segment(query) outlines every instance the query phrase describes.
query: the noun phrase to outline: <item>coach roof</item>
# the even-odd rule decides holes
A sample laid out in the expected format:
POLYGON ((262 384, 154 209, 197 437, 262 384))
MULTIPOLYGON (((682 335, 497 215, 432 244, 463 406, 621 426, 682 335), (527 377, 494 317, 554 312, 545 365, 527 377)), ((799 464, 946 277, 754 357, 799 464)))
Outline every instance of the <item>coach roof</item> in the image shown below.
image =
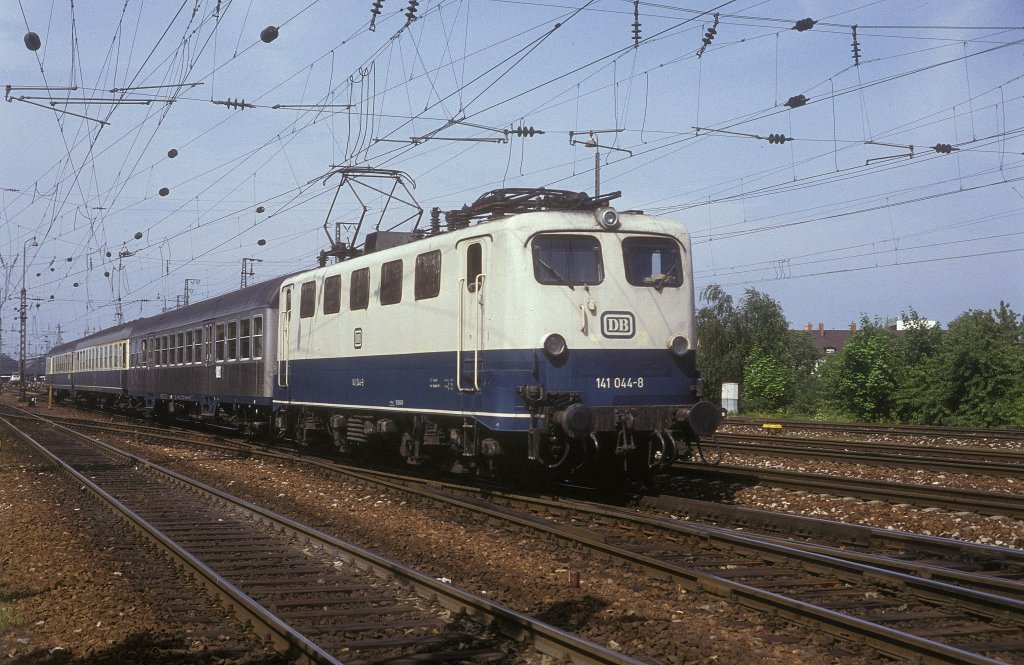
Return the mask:
POLYGON ((278 307, 280 283, 287 277, 278 277, 240 290, 231 292, 135 322, 135 334, 142 335, 151 332, 194 326, 208 320, 220 320, 255 310, 278 307))

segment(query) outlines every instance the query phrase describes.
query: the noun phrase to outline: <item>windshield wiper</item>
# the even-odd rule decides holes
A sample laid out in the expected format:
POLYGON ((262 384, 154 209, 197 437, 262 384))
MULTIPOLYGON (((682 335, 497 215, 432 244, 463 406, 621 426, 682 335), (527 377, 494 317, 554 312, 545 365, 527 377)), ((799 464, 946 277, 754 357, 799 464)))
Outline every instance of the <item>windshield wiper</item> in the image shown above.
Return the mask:
POLYGON ((669 279, 675 271, 678 265, 673 265, 668 272, 660 275, 653 279, 652 283, 654 287, 660 293, 669 279))
POLYGON ((570 282, 564 277, 554 268, 542 260, 538 258, 536 259, 538 263, 549 271, 555 278, 559 280, 566 285, 572 290, 575 290, 574 285, 570 282))

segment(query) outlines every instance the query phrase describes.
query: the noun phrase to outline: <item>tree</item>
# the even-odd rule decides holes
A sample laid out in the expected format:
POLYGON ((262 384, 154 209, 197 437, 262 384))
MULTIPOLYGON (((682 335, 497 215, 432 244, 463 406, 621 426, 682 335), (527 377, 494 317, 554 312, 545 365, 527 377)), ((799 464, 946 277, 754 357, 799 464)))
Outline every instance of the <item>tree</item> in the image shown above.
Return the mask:
POLYGON ((939 325, 931 325, 911 307, 908 313, 902 313, 903 333, 900 338, 901 368, 897 378, 896 403, 896 416, 900 422, 916 424, 932 424, 936 423, 933 405, 942 400, 936 391, 937 384, 930 378, 931 365, 943 342, 944 333, 939 325))
POLYGON ((755 345, 745 362, 743 377, 743 410, 750 412, 772 413, 784 411, 793 398, 795 375, 793 367, 765 353, 759 345, 755 345))
POLYGON ((701 293, 701 300, 706 304, 697 311, 698 363, 705 378, 708 395, 718 396, 723 382, 741 383, 741 399, 746 409, 757 405, 759 410, 782 410, 793 400, 793 388, 800 378, 809 375, 818 355, 805 335, 796 335, 790 330, 780 305, 768 295, 751 288, 746 289, 738 307, 729 294, 717 284, 711 284, 701 293), (748 369, 748 363, 755 363, 756 367, 748 369))
POLYGON ((831 356, 822 367, 821 403, 826 416, 844 417, 867 421, 889 420, 895 416, 896 400, 895 396, 901 364, 900 345, 894 333, 881 326, 877 321, 871 323, 866 316, 861 319, 861 328, 849 338, 841 353, 831 356))
POLYGON ((920 373, 922 394, 916 419, 929 423, 955 426, 1024 428, 1024 320, 1002 301, 997 310, 974 310, 966 312, 950 323, 939 348, 920 373))

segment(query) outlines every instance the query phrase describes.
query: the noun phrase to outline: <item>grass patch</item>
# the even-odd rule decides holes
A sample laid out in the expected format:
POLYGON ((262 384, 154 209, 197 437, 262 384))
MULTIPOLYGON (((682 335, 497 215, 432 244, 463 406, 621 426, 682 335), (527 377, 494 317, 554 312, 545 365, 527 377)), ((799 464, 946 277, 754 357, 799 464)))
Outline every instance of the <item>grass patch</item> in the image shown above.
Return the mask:
POLYGON ((17 626, 21 623, 14 611, 10 606, 6 606, 0 605, 0 631, 6 630, 17 626))

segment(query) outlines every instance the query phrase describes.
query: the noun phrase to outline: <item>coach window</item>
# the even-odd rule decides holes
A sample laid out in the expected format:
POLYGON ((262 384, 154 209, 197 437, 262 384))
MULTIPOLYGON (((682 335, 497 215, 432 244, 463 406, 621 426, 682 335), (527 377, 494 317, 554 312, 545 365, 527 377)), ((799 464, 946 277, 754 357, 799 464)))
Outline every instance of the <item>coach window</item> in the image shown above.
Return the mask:
POLYGON ((441 255, 440 249, 418 255, 416 259, 414 286, 414 296, 416 301, 437 297, 440 291, 441 255))
POLYGON ((323 314, 335 314, 339 312, 341 307, 341 276, 339 275, 325 277, 323 291, 323 314))
POLYGON ((402 259, 383 263, 381 269, 380 301, 381 305, 387 305, 400 303, 402 296, 402 286, 403 266, 402 259))
POLYGON ((300 306, 299 318, 308 318, 313 316, 315 311, 316 285, 315 281, 306 282, 301 285, 300 306))
POLYGON ((250 355, 251 329, 251 324, 250 319, 244 318, 239 321, 239 359, 244 360, 249 359, 250 355))
POLYGON ((256 315, 253 317, 252 340, 252 357, 255 359, 259 359, 263 357, 263 315, 256 315))
POLYGON ((227 327, 228 360, 234 361, 238 359, 237 350, 237 338, 238 326, 237 321, 232 321, 227 324, 227 327))
POLYGON ((225 358, 225 324, 221 323, 216 323, 216 358, 217 362, 223 362, 225 358))
POLYGON ((177 335, 177 364, 184 364, 184 332, 178 332, 177 335))
POLYGON ((161 345, 161 364, 165 366, 169 365, 169 359, 170 355, 169 348, 169 340, 167 335, 163 335, 161 345))
POLYGON ((683 282, 683 272, 681 255, 678 243, 667 238, 630 237, 623 240, 622 247, 627 281, 632 285, 653 287, 660 290, 665 287, 680 287, 683 282))
POLYGON ((206 341, 206 362, 213 362, 213 345, 214 341, 213 328, 213 323, 208 323, 203 327, 205 328, 204 337, 206 341))
POLYGON ((194 331, 194 348, 193 357, 195 363, 202 363, 202 343, 203 339, 202 332, 202 328, 196 328, 194 331))
POLYGON ((477 288, 477 281, 482 272, 482 245, 479 243, 474 243, 468 246, 466 254, 467 269, 466 280, 466 287, 468 291, 475 292, 477 288))
POLYGON ((369 302, 369 268, 364 268, 356 270, 352 273, 350 281, 350 309, 354 310, 367 309, 369 302))
POLYGON ((189 330, 185 332, 185 360, 186 364, 191 364, 193 361, 193 330, 189 330))
POLYGON ((532 245, 535 278, 540 284, 563 285, 592 285, 601 283, 604 277, 601 251, 598 239, 592 236, 582 235, 543 235, 533 238, 532 245))

